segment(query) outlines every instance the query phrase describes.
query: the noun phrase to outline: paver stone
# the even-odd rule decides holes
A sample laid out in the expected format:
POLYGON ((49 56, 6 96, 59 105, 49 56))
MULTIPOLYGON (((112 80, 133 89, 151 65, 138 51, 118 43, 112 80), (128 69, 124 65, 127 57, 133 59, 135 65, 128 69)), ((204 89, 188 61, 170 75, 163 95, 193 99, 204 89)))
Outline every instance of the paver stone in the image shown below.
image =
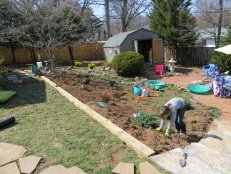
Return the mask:
POLYGON ((57 166, 52 166, 42 171, 40 174, 67 174, 67 169, 62 165, 55 165, 57 166))
POLYGON ((8 164, 4 166, 0 167, 0 174, 20 174, 20 172, 16 163, 14 162, 9 164, 8 164))
POLYGON ((0 166, 4 165, 13 161, 15 161, 20 158, 23 157, 23 156, 26 151, 26 149, 22 146, 15 145, 7 143, 0 143, 0 166))
POLYGON ((68 168, 67 171, 68 174, 86 174, 84 171, 77 167, 71 167, 73 168, 68 168))
POLYGON ((113 170, 112 173, 115 174, 134 174, 134 164, 130 163, 124 163, 120 162, 113 170))
POLYGON ((42 159, 41 157, 31 156, 26 156, 28 157, 20 158, 19 160, 19 164, 20 170, 22 173, 29 174, 33 172, 34 171, 41 160, 42 159))
POLYGON ((140 171, 140 174, 161 174, 156 168, 146 161, 139 164, 140 171))

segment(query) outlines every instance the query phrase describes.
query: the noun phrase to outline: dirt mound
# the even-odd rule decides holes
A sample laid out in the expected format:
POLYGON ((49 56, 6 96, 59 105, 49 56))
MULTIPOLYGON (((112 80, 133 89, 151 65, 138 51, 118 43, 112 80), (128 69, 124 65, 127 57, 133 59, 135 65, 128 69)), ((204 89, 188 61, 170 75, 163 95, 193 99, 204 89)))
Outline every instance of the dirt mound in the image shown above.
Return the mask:
MULTIPOLYGON (((158 113, 160 106, 151 101, 157 100, 161 101, 163 96, 158 96, 153 91, 153 97, 149 98, 141 98, 132 94, 130 88, 124 89, 118 86, 112 87, 109 86, 108 82, 97 79, 92 79, 89 85, 83 85, 81 76, 74 75, 70 74, 65 74, 61 76, 49 75, 48 77, 53 81, 84 103, 88 104, 91 108, 95 110, 102 115, 110 120, 115 124, 130 134, 138 139, 158 153, 160 153, 179 147, 184 147, 192 142, 198 142, 207 131, 213 119, 213 111, 206 106, 194 103, 191 110, 187 111, 185 117, 185 122, 187 126, 187 135, 181 134, 173 133, 170 139, 164 137, 163 133, 156 132, 153 128, 142 128, 138 126, 134 123, 133 113, 142 110, 149 113, 158 113), (96 101, 103 101, 107 103, 109 109, 102 108, 96 105, 96 101)), ((176 93, 173 89, 165 92, 172 93, 173 97, 176 93)))

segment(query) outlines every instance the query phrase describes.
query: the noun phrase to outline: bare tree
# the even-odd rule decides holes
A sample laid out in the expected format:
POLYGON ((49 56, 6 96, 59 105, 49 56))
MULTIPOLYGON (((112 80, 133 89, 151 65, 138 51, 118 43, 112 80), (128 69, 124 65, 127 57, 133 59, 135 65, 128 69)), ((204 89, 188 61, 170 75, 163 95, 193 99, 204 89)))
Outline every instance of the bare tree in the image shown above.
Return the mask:
POLYGON ((216 46, 219 46, 221 38, 221 31, 222 27, 226 27, 227 26, 229 21, 230 13, 231 2, 228 0, 197 0, 195 4, 195 13, 197 21, 197 26, 202 29, 206 31, 208 33, 213 37, 214 37, 216 46), (213 28, 213 30, 210 29, 213 28))
POLYGON ((219 0, 219 10, 218 8, 219 12, 218 29, 217 42, 217 45, 215 46, 219 46, 220 42, 221 35, 221 31, 223 19, 223 0, 219 0))
POLYGON ((10 42, 14 42, 15 41, 15 37, 17 33, 18 29, 16 28, 21 25, 21 16, 16 12, 16 8, 8 1, 0 1, 0 43, 10 42))
POLYGON ((147 28, 148 30, 149 26, 149 22, 150 24, 149 17, 150 16, 144 15, 140 15, 138 16, 133 20, 131 22, 128 27, 128 30, 133 30, 141 28, 147 28))
POLYGON ((109 5, 109 0, 105 0, 104 2, 106 3, 104 3, 105 7, 105 15, 106 29, 106 36, 108 39, 111 35, 110 26, 110 14, 109 10, 110 12, 109 5))
POLYGON ((82 19, 79 14, 81 13, 77 10, 71 5, 67 3, 63 2, 59 2, 59 5, 54 5, 54 1, 50 0, 46 0, 42 1, 39 0, 35 1, 36 0, 31 1, 32 6, 27 4, 24 0, 15 0, 14 4, 17 8, 18 11, 23 18, 23 24, 18 27, 19 30, 17 39, 22 45, 34 48, 42 48, 47 50, 49 60, 50 60, 52 65, 50 70, 55 70, 54 63, 53 51, 56 47, 61 46, 68 45, 72 43, 80 40, 83 36, 86 29, 83 24, 82 19))
POLYGON ((134 0, 111 0, 111 9, 112 15, 111 15, 114 20, 120 21, 121 25, 122 32, 127 31, 127 30, 132 21, 138 16, 142 14, 152 7, 152 2, 149 0, 138 0, 140 1, 134 0))

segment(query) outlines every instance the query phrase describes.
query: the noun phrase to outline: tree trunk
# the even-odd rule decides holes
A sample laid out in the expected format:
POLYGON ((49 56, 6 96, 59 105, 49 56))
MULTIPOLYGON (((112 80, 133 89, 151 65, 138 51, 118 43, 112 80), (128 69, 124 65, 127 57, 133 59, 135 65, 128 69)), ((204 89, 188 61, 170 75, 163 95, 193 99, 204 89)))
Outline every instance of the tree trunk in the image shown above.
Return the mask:
POLYGON ((219 47, 220 43, 221 35, 221 31, 223 19, 223 0, 219 0, 219 14, 218 29, 217 38, 216 47, 219 47))
POLYGON ((34 65, 35 63, 36 65, 36 59, 35 55, 34 48, 30 48, 31 59, 34 65))
POLYGON ((14 45, 10 40, 11 50, 13 58, 13 64, 16 64, 16 60, 15 49, 14 45))
POLYGON ((107 39, 111 36, 110 29, 110 19, 109 4, 109 0, 105 0, 105 12, 106 26, 106 35, 107 39))
POLYGON ((55 67, 54 58, 52 55, 52 52, 50 48, 47 48, 48 54, 48 59, 49 59, 48 63, 49 71, 54 72, 55 71, 55 67))
POLYGON ((74 65, 74 60, 73 51, 73 47, 72 46, 68 46, 68 49, 70 57, 70 61, 71 65, 74 65))
POLYGON ((128 10, 127 4, 128 6, 128 1, 127 0, 123 0, 122 15, 122 32, 126 32, 127 31, 127 27, 126 22, 128 21, 126 21, 128 10))

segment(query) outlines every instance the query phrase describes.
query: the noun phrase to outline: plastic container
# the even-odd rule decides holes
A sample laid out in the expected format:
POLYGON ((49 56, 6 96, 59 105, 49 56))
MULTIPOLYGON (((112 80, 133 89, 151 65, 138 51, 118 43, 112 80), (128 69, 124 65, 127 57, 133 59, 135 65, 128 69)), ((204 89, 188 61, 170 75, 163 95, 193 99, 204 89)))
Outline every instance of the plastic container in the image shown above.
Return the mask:
POLYGON ((32 65, 31 68, 31 72, 34 74, 38 74, 39 73, 38 68, 36 65, 32 65))
POLYGON ((37 62, 37 66, 38 68, 42 68, 43 67, 42 62, 37 62))
POLYGON ((141 116, 142 115, 138 112, 135 112, 133 115, 134 118, 137 118, 141 116))
POLYGON ((150 81, 145 83, 147 84, 145 85, 150 84, 151 89, 161 89, 166 87, 166 83, 158 81, 150 81))
POLYGON ((198 94, 205 94, 209 92, 210 90, 211 89, 207 86, 201 85, 191 85, 187 87, 188 90, 193 93, 198 94))
POLYGON ((138 86, 134 86, 133 90, 134 88, 134 94, 140 96, 142 93, 142 88, 138 86))

